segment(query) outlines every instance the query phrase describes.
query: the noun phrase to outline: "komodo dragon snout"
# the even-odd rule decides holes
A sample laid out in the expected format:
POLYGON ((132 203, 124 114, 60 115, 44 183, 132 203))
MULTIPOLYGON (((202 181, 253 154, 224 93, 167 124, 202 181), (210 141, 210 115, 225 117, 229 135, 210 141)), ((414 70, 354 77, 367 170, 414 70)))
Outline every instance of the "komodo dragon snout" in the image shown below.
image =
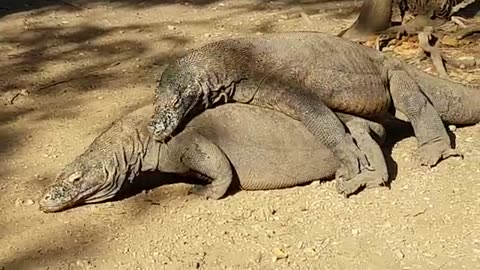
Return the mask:
POLYGON ((75 168, 66 168, 59 174, 57 176, 54 183, 44 192, 39 202, 40 210, 46 212, 55 212, 69 208, 79 204, 88 203, 92 203, 105 200, 114 196, 117 192, 119 187, 116 183, 123 181, 112 181, 111 174, 101 167, 93 166, 87 169, 75 168))
MULTIPOLYGON (((202 94, 201 87, 193 85, 181 86, 177 83, 167 83, 171 81, 167 78, 165 82, 161 80, 156 90, 155 97, 154 115, 148 127, 151 132, 153 138, 157 141, 162 142, 169 138, 179 125, 181 121, 197 104, 202 94)), ((170 72, 165 72, 168 74, 163 74, 162 77, 168 77, 170 72)))

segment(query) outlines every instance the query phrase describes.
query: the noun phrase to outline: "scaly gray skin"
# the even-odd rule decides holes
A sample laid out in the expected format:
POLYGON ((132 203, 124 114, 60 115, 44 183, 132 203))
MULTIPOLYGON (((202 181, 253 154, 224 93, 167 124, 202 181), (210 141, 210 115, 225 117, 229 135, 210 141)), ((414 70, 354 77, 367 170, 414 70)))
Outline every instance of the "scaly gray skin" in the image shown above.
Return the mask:
MULTIPOLYGON (((54 182, 45 192, 40 200, 40 209, 46 212, 60 211, 80 204, 100 202, 112 198, 119 190, 125 181, 131 181, 140 171, 156 171, 183 174, 198 173, 212 180, 210 184, 203 186, 195 186, 194 193, 210 198, 217 199, 223 196, 231 183, 234 170, 238 176, 241 188, 251 190, 284 188, 319 179, 326 179, 332 177, 338 167, 338 163, 328 149, 317 141, 300 123, 284 115, 271 110, 240 104, 231 104, 209 110, 194 118, 182 132, 165 144, 154 141, 146 127, 153 112, 153 106, 147 106, 137 110, 117 121, 95 139, 85 152, 76 158, 61 171, 54 182)), ((386 170, 366 173, 362 179, 358 178, 354 181, 337 183, 337 190, 344 195, 352 194, 363 186, 370 188, 382 185, 388 178, 385 161, 378 145, 372 138, 369 133, 382 137, 384 132, 382 126, 359 118, 342 115, 359 146, 366 153, 372 164, 386 170)))
POLYGON ((423 92, 434 101, 445 120, 453 119, 460 122, 477 122, 480 117, 480 106, 474 106, 466 99, 477 98, 468 87, 432 77, 394 58, 390 58, 375 50, 335 36, 316 32, 291 32, 224 40, 211 43, 192 51, 169 66, 163 73, 156 89, 155 110, 150 127, 156 140, 163 141, 172 136, 179 125, 185 122, 186 115, 194 108, 207 108, 223 99, 229 102, 246 103, 279 111, 301 122, 319 141, 330 149, 341 164, 336 177, 348 180, 354 177, 368 165, 342 124, 333 112, 342 112, 366 118, 380 119, 393 110, 401 111, 412 124, 418 142, 421 165, 435 166, 441 158, 462 155, 452 148, 442 120, 423 92), (464 95, 465 103, 457 104, 456 93, 464 95), (451 111, 446 112, 442 104, 449 104, 451 111), (441 85, 446 87, 440 89, 429 85, 441 85))

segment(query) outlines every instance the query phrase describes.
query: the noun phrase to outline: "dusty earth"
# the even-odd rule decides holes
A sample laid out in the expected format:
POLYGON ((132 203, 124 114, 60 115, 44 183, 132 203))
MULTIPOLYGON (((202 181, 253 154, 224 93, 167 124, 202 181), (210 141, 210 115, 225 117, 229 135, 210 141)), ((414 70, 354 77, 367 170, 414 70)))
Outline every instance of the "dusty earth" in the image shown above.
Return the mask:
MULTIPOLYGON (((396 143, 391 155, 398 168, 391 189, 366 190, 348 199, 339 196, 331 182, 273 191, 239 192, 219 201, 203 200, 188 194, 188 184, 166 185, 116 201, 80 207, 56 214, 46 214, 38 211, 38 197, 61 167, 83 151, 96 135, 115 119, 141 105, 150 103, 155 81, 165 64, 188 49, 219 38, 289 30, 318 30, 335 34, 352 23, 358 13, 359 1, 213 1, 80 1, 5 1, 0 6, 0 156, 0 270, 21 269, 480 269, 480 144, 478 140, 480 125, 455 130, 458 148, 465 152, 465 160, 448 159, 431 170, 419 167, 416 158, 416 141, 411 137, 396 143), (310 16, 310 21, 299 15, 302 11, 310 16)), ((478 60, 480 56, 478 36, 472 36, 468 42, 443 48, 451 55, 463 53, 478 60)), ((466 66, 462 69, 450 69, 456 80, 480 84, 479 67, 466 66)), ((406 43, 393 50, 400 57, 413 59, 418 49, 414 43, 406 43)), ((431 62, 427 59, 413 62, 431 71, 431 62)))

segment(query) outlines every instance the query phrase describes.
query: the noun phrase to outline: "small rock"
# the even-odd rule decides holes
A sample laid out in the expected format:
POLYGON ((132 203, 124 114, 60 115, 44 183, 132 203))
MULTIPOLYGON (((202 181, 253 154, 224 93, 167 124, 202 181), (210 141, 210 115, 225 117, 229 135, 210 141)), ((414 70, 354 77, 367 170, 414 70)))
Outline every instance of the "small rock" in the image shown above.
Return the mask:
POLYGON ((461 62, 464 67, 462 68, 470 67, 474 67, 476 65, 476 61, 475 57, 471 56, 460 56, 462 57, 458 57, 457 61, 461 62))
POLYGON ((211 34, 210 33, 206 33, 205 32, 204 37, 207 38, 211 37, 211 34))
POLYGON ((305 244, 301 241, 297 244, 297 248, 300 249, 302 249, 304 245, 305 244))
POLYGON ((18 200, 15 200, 15 206, 18 207, 22 205, 23 204, 23 200, 20 199, 16 199, 18 200))
POLYGON ((167 28, 169 30, 175 30, 176 28, 176 27, 172 25, 168 25, 167 28))
POLYGON ((456 126, 454 125, 449 125, 448 127, 451 132, 455 132, 456 130, 456 126))
POLYGON ((432 254, 427 252, 425 252, 422 254, 426 257, 431 258, 435 258, 436 256, 436 254, 432 254))
POLYGON ((78 260, 75 262, 76 266, 77 266, 82 269, 90 269, 94 268, 94 266, 90 261, 86 260, 78 260))
POLYGON ((315 249, 310 247, 308 247, 304 249, 305 254, 306 253, 310 253, 312 254, 316 253, 315 249))
POLYGON ((398 259, 400 260, 404 258, 405 256, 405 255, 400 249, 396 249, 394 252, 394 253, 397 258, 398 259))
POLYGON ((358 229, 352 229, 352 235, 357 236, 360 232, 360 230, 358 229))
POLYGON ((445 45, 453 47, 457 47, 459 44, 459 40, 452 36, 446 35, 441 39, 441 43, 445 45))
POLYGON ((274 248, 273 251, 274 256, 273 259, 274 257, 274 262, 280 259, 283 259, 288 257, 288 255, 283 249, 279 248, 274 248))
POLYGON ((105 202, 105 207, 110 208, 114 206, 113 202, 107 202, 106 204, 105 202))
POLYGON ((29 206, 34 205, 34 201, 30 199, 29 199, 25 201, 24 204, 24 205, 29 206))

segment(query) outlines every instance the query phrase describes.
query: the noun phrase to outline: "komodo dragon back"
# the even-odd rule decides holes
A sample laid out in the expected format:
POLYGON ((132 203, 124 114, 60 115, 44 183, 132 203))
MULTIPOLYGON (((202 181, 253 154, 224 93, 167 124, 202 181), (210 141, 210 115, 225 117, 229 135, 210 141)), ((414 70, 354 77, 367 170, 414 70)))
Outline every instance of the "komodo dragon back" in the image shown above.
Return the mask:
POLYGON ((188 126, 193 129, 219 146, 227 155, 233 165, 240 181, 241 188, 249 190, 259 190, 283 188, 305 183, 317 179, 332 178, 339 165, 328 148, 316 140, 314 136, 303 127, 300 122, 294 120, 283 114, 268 109, 242 104, 226 104, 217 107, 213 110, 204 111, 199 118, 188 126))

